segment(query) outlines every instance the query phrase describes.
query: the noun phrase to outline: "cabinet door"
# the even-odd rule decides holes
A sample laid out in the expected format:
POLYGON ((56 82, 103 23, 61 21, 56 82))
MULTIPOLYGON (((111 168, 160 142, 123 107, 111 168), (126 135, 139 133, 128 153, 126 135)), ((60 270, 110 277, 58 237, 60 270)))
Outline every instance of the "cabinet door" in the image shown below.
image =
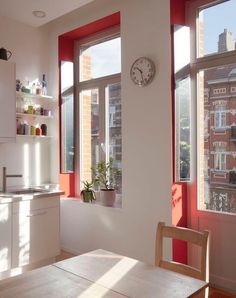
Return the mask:
POLYGON ((11 204, 0 204, 0 272, 6 271, 6 270, 10 269, 11 265, 11 204))
POLYGON ((0 142, 15 142, 16 128, 16 91, 15 83, 16 85, 15 78, 15 64, 13 63, 2 60, 0 60, 0 142))
POLYGON ((54 207, 52 208, 32 210, 28 212, 20 212, 16 214, 13 214, 13 245, 12 262, 13 268, 30 264, 40 261, 45 260, 49 258, 54 257, 60 253, 59 238, 59 207, 54 207))

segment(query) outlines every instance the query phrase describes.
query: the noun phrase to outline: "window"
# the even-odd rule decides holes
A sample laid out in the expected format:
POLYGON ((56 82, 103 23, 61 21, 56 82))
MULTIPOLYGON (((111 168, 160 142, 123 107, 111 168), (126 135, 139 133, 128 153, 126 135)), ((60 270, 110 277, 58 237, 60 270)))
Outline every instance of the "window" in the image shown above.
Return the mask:
POLYGON ((209 174, 208 171, 209 173, 208 161, 209 157, 209 153, 206 149, 205 151, 204 158, 204 180, 207 180, 209 178, 209 174))
POLYGON ((205 116, 204 114, 204 137, 207 138, 208 138, 209 134, 209 124, 208 126, 209 120, 209 112, 210 111, 206 110, 204 112, 205 116))
POLYGON ((197 123, 194 129, 197 137, 197 153, 196 178, 198 182, 198 208, 202 210, 208 209, 220 212, 235 213, 236 207, 232 186, 235 162, 234 158, 235 154, 235 144, 232 134, 232 128, 236 124, 235 103, 234 105, 235 97, 231 94, 236 86, 236 51, 235 47, 236 27, 235 17, 233 11, 236 11, 236 1, 232 0, 227 1, 201 0, 196 0, 190 4, 188 13, 189 19, 189 23, 192 29, 192 40, 196 40, 191 45, 192 59, 189 73, 192 81, 193 107, 192 112, 197 114, 197 123), (222 204, 222 200, 226 200, 227 204, 222 204))
POLYGON ((213 94, 216 95, 222 94, 226 93, 226 88, 219 88, 217 89, 213 89, 213 94))
MULTIPOLYGON (((122 115, 120 73, 121 69, 121 42, 118 28, 113 29, 99 34, 87 39, 78 41, 76 54, 78 59, 79 75, 77 79, 77 89, 78 99, 76 105, 77 116, 79 120, 76 125, 76 134, 79 140, 79 150, 76 151, 77 161, 76 171, 77 171, 81 181, 92 180, 92 168, 100 161, 104 160, 108 161, 111 156, 113 158, 115 167, 121 172, 122 164, 122 134, 121 130, 122 124, 122 115)), ((122 174, 116 176, 117 195, 120 199, 122 190, 121 179, 122 174)))
POLYGON ((74 170, 74 120, 73 116, 74 112, 74 81, 73 77, 74 75, 73 66, 73 62, 62 61, 61 64, 61 106, 61 173, 72 173, 74 170))
POLYGON ((175 134, 176 152, 175 157, 176 155, 176 164, 175 175, 177 181, 190 181, 190 101, 191 97, 190 92, 190 77, 188 77, 178 82, 176 86, 175 97, 175 114, 176 122, 175 130, 176 128, 175 134))
POLYGON ((220 105, 216 105, 215 110, 215 127, 216 129, 225 128, 226 126, 226 117, 225 106, 220 105))
POLYGON ((191 94, 191 88, 190 90, 191 81, 190 76, 188 70, 188 66, 190 61, 189 34, 189 28, 181 26, 175 26, 174 41, 174 49, 175 61, 174 65, 175 71, 175 181, 190 181, 190 132, 191 128, 190 124, 191 94), (184 48, 184 54, 182 53, 184 48))
POLYGON ((205 1, 206 5, 199 7, 198 22, 198 57, 206 56, 206 55, 218 53, 222 53, 235 50, 235 32, 233 32, 234 26, 235 26, 234 22, 235 0, 224 0, 220 1, 205 1))
POLYGON ((223 148, 217 147, 215 152, 214 163, 214 167, 216 171, 225 171, 226 169, 226 153, 223 148))
POLYGON ((86 44, 80 46, 80 82, 92 79, 100 78, 106 76, 122 72, 121 71, 121 58, 120 51, 121 41, 120 37, 116 37, 111 39, 96 43, 86 44))
POLYGON ((231 87, 231 93, 235 93, 236 91, 236 87, 231 87))

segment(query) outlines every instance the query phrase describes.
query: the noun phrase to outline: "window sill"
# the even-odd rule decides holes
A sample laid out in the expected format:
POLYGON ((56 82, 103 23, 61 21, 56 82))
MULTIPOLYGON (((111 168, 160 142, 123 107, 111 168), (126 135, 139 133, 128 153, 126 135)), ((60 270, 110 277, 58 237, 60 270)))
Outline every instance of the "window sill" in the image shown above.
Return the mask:
POLYGON ((214 173, 221 174, 225 174, 229 171, 225 170, 221 170, 213 169, 212 173, 213 172, 214 173))
POLYGON ((88 202, 90 203, 85 202, 79 197, 64 197, 60 199, 62 200, 60 201, 71 201, 79 203, 79 204, 91 207, 102 207, 112 209, 122 209, 122 201, 120 200, 116 200, 115 204, 112 206, 106 206, 102 205, 101 201, 97 200, 92 202, 93 203, 88 202))
POLYGON ((227 127, 215 127, 214 130, 215 133, 225 133, 227 129, 227 127))

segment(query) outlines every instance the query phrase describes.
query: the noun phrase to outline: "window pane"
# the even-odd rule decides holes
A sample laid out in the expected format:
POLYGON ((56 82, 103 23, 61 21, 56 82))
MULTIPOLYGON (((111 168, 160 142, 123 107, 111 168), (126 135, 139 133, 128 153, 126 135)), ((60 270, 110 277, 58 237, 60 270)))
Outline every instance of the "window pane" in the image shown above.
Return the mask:
POLYGON ((198 78, 198 88, 199 92, 198 101, 199 105, 198 124, 198 131, 199 137, 198 144, 198 158, 199 208, 217 211, 219 212, 236 213, 236 196, 235 192, 236 176, 236 137, 235 133, 236 123, 236 95, 233 91, 236 86, 236 64, 227 66, 209 69, 200 72, 198 78), (203 118, 208 115, 207 119, 203 118), (204 125, 207 120, 208 124, 204 125))
POLYGON ((190 63, 190 28, 185 26, 175 25, 174 28, 174 69, 175 73, 178 71, 182 68, 186 66, 190 63))
POLYGON ((176 150, 175 155, 176 162, 175 163, 176 166, 175 171, 176 181, 190 181, 190 103, 191 99, 190 86, 190 79, 189 77, 183 80, 176 83, 175 98, 175 146, 176 150))
POLYGON ((100 123, 99 114, 99 98, 98 89, 92 89, 80 92, 80 168, 81 182, 86 180, 90 182, 92 180, 92 176, 91 167, 94 167, 99 160, 100 150, 100 136, 99 121, 100 123))
POLYGON ((199 18, 198 52, 198 56, 202 56, 219 52, 220 53, 235 50, 236 24, 235 18, 236 4, 236 0, 231 0, 200 10, 199 18))
POLYGON ((80 81, 84 81, 101 77, 114 74, 121 72, 121 41, 120 37, 103 42, 91 46, 85 45, 80 47, 80 81))
POLYGON ((69 173, 74 171, 74 105, 73 82, 73 62, 62 62, 61 65, 61 169, 63 173, 69 173))
POLYGON ((106 91, 107 97, 106 95, 107 117, 107 122, 106 120, 107 126, 106 132, 107 148, 107 160, 111 156, 114 160, 114 164, 117 169, 119 169, 119 173, 116 178, 117 190, 117 194, 121 195, 122 188, 121 181, 122 181, 121 176, 122 152, 122 142, 121 119, 121 87, 120 82, 116 84, 112 84, 108 86, 106 91))

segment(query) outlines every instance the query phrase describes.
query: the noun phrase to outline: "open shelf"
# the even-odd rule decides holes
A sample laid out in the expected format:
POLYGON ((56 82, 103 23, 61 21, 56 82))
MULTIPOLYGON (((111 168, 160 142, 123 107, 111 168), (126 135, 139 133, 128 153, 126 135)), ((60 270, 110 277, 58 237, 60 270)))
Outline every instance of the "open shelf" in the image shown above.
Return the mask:
MULTIPOLYGON (((29 124, 29 128, 32 126, 39 127, 41 123, 46 123, 48 133, 50 131, 51 121, 54 118, 52 113, 55 111, 55 104, 57 104, 57 100, 54 100, 52 96, 48 96, 25 93, 20 91, 16 91, 17 102, 16 105, 17 110, 16 115, 17 123, 17 132, 22 132, 26 130, 20 127, 25 124, 29 124), (37 113, 40 113, 41 109, 46 112, 46 111, 50 112, 50 116, 38 114, 33 114, 33 112, 37 111, 37 113), (32 106, 30 111, 32 113, 24 113, 23 109, 27 108, 27 104, 28 105, 32 106), (18 110, 18 103, 20 108, 18 110)), ((31 140, 48 140, 54 137, 51 135, 45 135, 47 136, 42 135, 20 134, 15 134, 18 141, 22 140, 24 142, 31 140)))

